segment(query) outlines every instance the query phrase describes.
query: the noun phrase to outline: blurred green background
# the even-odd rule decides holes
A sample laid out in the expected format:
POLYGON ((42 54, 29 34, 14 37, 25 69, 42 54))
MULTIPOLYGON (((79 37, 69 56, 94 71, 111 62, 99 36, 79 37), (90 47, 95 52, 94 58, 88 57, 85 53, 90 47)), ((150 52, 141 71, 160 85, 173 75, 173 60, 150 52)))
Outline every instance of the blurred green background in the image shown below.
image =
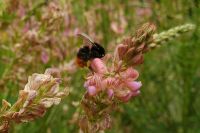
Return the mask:
MULTIPOLYGON (((195 31, 190 33, 185 34, 176 39, 169 42, 145 55, 145 62, 137 68, 140 73, 139 79, 143 83, 140 96, 123 105, 112 114, 113 118, 113 127, 105 132, 112 133, 167 133, 171 132, 182 133, 200 133, 200 82, 200 30, 199 26, 200 22, 200 0, 108 0, 60 0, 55 3, 60 5, 64 11, 69 13, 72 19, 76 19, 67 26, 69 31, 78 28, 99 41, 107 48, 107 52, 112 52, 112 47, 120 41, 125 35, 133 35, 136 28, 146 22, 151 22, 156 25, 158 33, 178 25, 188 23, 192 23, 196 25, 195 31)), ((70 83, 72 90, 71 94, 63 100, 61 104, 50 109, 44 117, 32 122, 18 125, 14 124, 11 131, 13 133, 45 133, 65 133, 78 132, 78 128, 71 120, 74 113, 78 109, 71 103, 74 101, 79 101, 84 92, 83 83, 86 70, 81 69, 72 75, 72 79, 70 83)), ((9 28, 14 22, 16 18, 14 12, 13 14, 4 9, 5 3, 0 0, 1 15, 0 19, 1 23, 0 56, 0 78, 9 74, 12 69, 15 62, 4 60, 5 56, 11 59, 16 57, 15 52, 9 49, 13 47, 20 39, 20 35, 17 34, 11 38, 2 35, 6 32, 13 32, 9 28)), ((3 82, 2 80, 0 98, 5 98, 12 103, 17 99, 18 90, 24 88, 19 88, 18 81, 14 79, 10 79, 3 82)), ((43 64, 39 61, 36 67, 31 66, 31 63, 20 67, 26 67, 27 72, 25 72, 27 76, 35 72, 42 73, 47 68, 61 62, 55 59, 51 59, 47 64, 43 64)), ((75 47, 82 45, 72 37, 67 37, 63 42, 66 46, 71 45, 75 47)), ((28 5, 26 10, 30 10, 42 1, 30 1, 22 0, 20 4, 28 5)), ((37 17, 45 13, 41 8, 36 8, 32 15, 37 17)), ((67 62, 76 56, 70 54, 65 57, 62 62, 67 62)), ((20 29, 26 22, 21 22, 16 24, 20 29)), ((65 31, 61 27, 60 32, 65 31)), ((63 76, 70 76, 68 74, 63 76)))

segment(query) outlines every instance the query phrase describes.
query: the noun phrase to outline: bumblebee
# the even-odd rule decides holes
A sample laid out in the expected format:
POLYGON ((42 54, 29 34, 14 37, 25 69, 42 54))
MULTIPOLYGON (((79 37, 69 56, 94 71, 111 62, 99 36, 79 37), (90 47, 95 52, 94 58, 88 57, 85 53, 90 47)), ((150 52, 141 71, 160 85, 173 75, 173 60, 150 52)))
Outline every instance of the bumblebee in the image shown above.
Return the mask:
POLYGON ((89 36, 84 33, 81 33, 77 35, 82 38, 83 38, 83 39, 86 43, 86 45, 79 49, 78 54, 77 52, 77 56, 76 63, 79 65, 77 66, 83 67, 87 66, 88 61, 95 58, 101 58, 105 56, 105 49, 98 43, 93 41, 89 36))

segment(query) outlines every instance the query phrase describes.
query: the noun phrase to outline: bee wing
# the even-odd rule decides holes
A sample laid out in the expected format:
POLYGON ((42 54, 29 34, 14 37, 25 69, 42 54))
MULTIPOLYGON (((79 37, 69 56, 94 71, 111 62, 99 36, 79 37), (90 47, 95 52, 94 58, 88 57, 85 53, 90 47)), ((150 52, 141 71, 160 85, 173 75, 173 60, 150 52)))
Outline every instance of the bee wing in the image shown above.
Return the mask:
POLYGON ((87 43, 91 44, 94 44, 94 42, 87 34, 83 33, 79 33, 78 35, 77 33, 77 36, 82 38, 85 42, 85 43, 89 44, 87 43))

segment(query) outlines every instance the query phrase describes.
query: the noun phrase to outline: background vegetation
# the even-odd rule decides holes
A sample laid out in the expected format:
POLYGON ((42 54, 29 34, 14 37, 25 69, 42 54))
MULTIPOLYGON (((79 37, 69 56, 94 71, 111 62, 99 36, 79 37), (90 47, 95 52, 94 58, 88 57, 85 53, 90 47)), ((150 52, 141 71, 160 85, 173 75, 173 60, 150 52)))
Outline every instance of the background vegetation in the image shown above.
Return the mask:
MULTIPOLYGON (((0 80, 0 99, 6 99, 12 103, 17 100, 17 93, 25 85, 28 75, 36 72, 42 74, 47 67, 56 67, 63 65, 76 57, 75 53, 82 44, 73 36, 76 31, 81 31, 86 33, 99 42, 101 42, 108 52, 112 52, 113 47, 125 36, 134 34, 135 29, 144 22, 151 22, 155 24, 158 32, 186 23, 192 23, 196 25, 195 31, 184 35, 150 52, 145 55, 145 63, 138 68, 140 75, 139 79, 143 83, 141 95, 130 102, 120 107, 113 115, 113 128, 107 131, 109 133, 151 133, 159 132, 166 133, 170 132, 183 133, 200 133, 200 85, 199 87, 200 79, 200 31, 199 27, 200 21, 200 1, 196 0, 131 0, 84 0, 80 1, 66 0, 60 0, 55 2, 68 16, 56 31, 57 32, 46 36, 49 25, 39 27, 40 37, 47 36, 51 37, 54 36, 56 41, 49 46, 47 42, 44 48, 50 53, 48 62, 42 61, 39 55, 43 52, 34 50, 28 52, 21 48, 19 50, 23 58, 29 56, 37 57, 29 62, 19 61, 18 56, 19 52, 14 49, 18 43, 26 43, 23 39, 24 33, 22 31, 27 23, 33 18, 38 23, 43 22, 40 17, 48 12, 45 9, 47 5, 37 6, 44 1, 23 0, 18 3, 25 9, 25 15, 20 18, 17 13, 21 10, 14 5, 11 0, 0 1, 0 80), (59 53, 64 51, 63 57, 54 56, 55 47, 59 47, 62 51, 55 51, 59 53)), ((50 109, 44 117, 32 122, 13 126, 11 132, 16 133, 33 133, 38 132, 59 133, 78 132, 78 127, 73 123, 74 113, 80 109, 75 106, 76 102, 80 100, 84 90, 83 86, 85 69, 80 69, 72 74, 72 79, 64 81, 64 85, 70 85, 71 89, 71 94, 63 100, 61 104, 50 109)), ((66 72, 62 76, 67 78, 70 74, 66 72)))

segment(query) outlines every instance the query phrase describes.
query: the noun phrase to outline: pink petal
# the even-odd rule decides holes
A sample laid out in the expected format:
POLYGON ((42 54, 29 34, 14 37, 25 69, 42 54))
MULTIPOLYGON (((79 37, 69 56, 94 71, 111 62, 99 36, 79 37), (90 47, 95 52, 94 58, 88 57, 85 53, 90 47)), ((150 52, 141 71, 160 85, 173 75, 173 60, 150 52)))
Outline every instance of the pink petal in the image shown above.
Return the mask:
POLYGON ((88 88, 89 84, 87 81, 84 83, 84 88, 88 88))
POLYGON ((115 33, 120 34, 124 33, 125 29, 125 27, 119 26, 121 25, 115 22, 112 22, 111 24, 111 28, 115 33))
POLYGON ((131 96, 134 97, 138 96, 141 92, 140 91, 139 89, 138 91, 134 92, 132 92, 131 96))
POLYGON ((132 91, 136 91, 140 89, 139 88, 143 85, 142 84, 141 82, 133 81, 132 82, 128 82, 126 83, 127 87, 131 89, 132 91))
POLYGON ((41 59, 44 64, 46 64, 49 60, 49 56, 47 52, 45 51, 44 50, 41 54, 41 59))
POLYGON ((149 8, 136 8, 136 15, 140 17, 150 17, 152 14, 152 10, 149 8))
POLYGON ((80 34, 80 29, 79 28, 75 28, 74 31, 74 36, 76 36, 79 32, 80 34))
POLYGON ((20 17, 21 17, 25 16, 26 12, 24 7, 22 6, 19 7, 19 12, 18 13, 20 17))
POLYGON ((120 97, 119 99, 124 102, 128 102, 132 97, 135 97, 139 95, 140 94, 140 90, 139 90, 135 92, 131 92, 125 96, 124 97, 120 97))
POLYGON ((28 23, 26 23, 23 29, 23 32, 28 32, 30 29, 30 24, 28 23))
POLYGON ((97 58, 96 58, 92 60, 91 63, 91 67, 94 72, 101 74, 103 74, 107 72, 107 68, 103 61, 101 59, 97 58))
POLYGON ((132 97, 132 93, 127 94, 126 96, 118 98, 120 99, 120 100, 124 102, 128 102, 131 98, 132 97))
POLYGON ((125 79, 127 79, 131 78, 131 80, 134 80, 138 78, 139 76, 139 72, 136 70, 132 68, 128 68, 125 72, 122 73, 122 77, 125 79))
POLYGON ((111 98, 114 94, 114 93, 112 89, 108 89, 107 93, 108 93, 109 98, 111 98))
POLYGON ((87 90, 90 96, 94 96, 97 92, 96 87, 92 86, 88 86, 90 87, 87 87, 87 90))

